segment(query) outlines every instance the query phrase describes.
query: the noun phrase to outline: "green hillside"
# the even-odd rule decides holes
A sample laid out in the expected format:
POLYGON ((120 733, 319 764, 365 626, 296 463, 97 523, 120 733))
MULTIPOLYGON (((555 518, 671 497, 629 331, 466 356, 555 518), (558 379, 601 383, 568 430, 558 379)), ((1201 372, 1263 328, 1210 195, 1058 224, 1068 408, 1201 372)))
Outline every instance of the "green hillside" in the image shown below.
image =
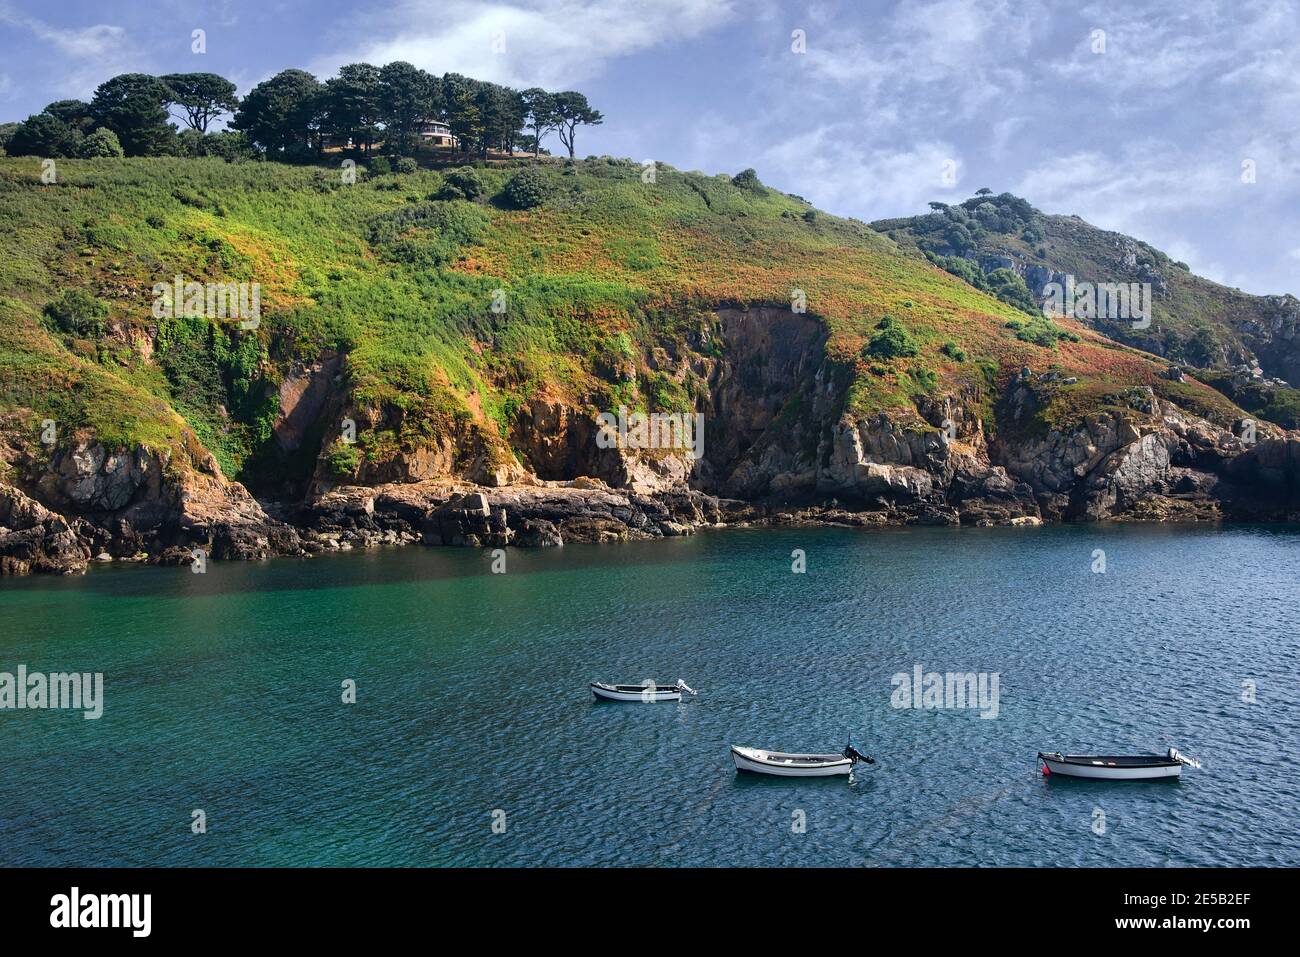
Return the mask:
MULTIPOLYGON (((827 331, 826 355, 846 382, 843 402, 852 413, 886 410, 915 417, 916 404, 938 393, 982 394, 990 433, 998 428, 993 396, 1025 364, 1079 380, 1058 390, 1043 413, 1052 425, 1108 407, 1130 386, 1149 386, 1199 413, 1226 423, 1238 411, 1201 383, 1165 380, 1163 365, 1077 325, 1030 316, 908 252, 864 224, 814 211, 806 202, 745 179, 658 168, 650 178, 638 163, 613 159, 516 161, 469 170, 434 169, 346 178, 338 167, 173 158, 60 160, 56 183, 43 184, 37 159, 0 158, 0 409, 10 441, 32 451, 40 420, 54 418, 64 437, 83 430, 114 446, 172 449, 174 467, 208 448, 227 474, 253 487, 280 490, 310 478, 319 456, 341 477, 453 436, 460 447, 477 443, 498 461, 511 461, 519 411, 538 396, 589 409, 702 407, 707 391, 701 364, 719 351, 714 310, 723 305, 790 304, 798 289, 827 331), (330 443, 338 423, 313 421, 303 447, 287 454, 272 441, 281 385, 295 368, 338 355, 340 408, 364 413, 356 447, 330 443), (254 331, 209 318, 155 318, 152 287, 178 275, 201 282, 257 282, 261 289, 262 322, 254 331)), ((1176 269, 1176 290, 1195 280, 1176 269)))
POLYGON ((976 196, 952 206, 937 204, 930 214, 874 222, 873 227, 913 253, 922 255, 979 286, 996 284, 1010 303, 1029 297, 1032 310, 1041 305, 1043 285, 1069 275, 1081 282, 1150 283, 1154 293, 1150 326, 1136 329, 1131 321, 1099 318, 1088 323, 1108 337, 1203 371, 1198 374, 1247 409, 1291 429, 1300 425, 1300 368, 1300 302, 1291 296, 1254 296, 1200 277, 1159 250, 1132 237, 1094 227, 1076 216, 1046 215, 1019 197, 1005 194, 976 196))

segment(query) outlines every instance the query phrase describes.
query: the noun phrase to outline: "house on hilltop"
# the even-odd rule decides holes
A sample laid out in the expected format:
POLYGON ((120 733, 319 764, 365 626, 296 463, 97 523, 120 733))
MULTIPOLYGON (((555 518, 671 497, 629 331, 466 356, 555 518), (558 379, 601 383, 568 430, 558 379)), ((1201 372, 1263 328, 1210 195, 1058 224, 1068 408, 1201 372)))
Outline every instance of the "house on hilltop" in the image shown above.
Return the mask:
POLYGON ((440 121, 425 121, 418 127, 418 134, 422 142, 437 148, 445 148, 456 149, 458 145, 458 138, 452 134, 449 125, 440 121))

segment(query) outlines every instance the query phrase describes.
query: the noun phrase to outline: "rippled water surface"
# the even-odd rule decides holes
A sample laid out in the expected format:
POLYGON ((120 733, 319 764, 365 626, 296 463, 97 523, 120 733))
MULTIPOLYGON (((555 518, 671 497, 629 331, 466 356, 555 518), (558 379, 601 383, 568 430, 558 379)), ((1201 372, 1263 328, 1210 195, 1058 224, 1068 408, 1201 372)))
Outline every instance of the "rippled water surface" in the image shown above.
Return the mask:
POLYGON ((729 530, 670 541, 508 552, 506 574, 491 574, 491 555, 470 550, 412 548, 253 564, 211 564, 205 576, 183 569, 95 568, 84 579, 0 581, 0 671, 103 671, 106 709, 98 722, 57 711, 0 711, 0 864, 427 865, 1029 865, 1300 864, 1297 751, 1300 733, 1300 533, 1295 529, 1073 528, 852 531, 729 530), (1173 784, 1048 781, 1034 774, 1036 750, 1162 752, 1172 743, 1205 763, 1173 784), (839 750, 848 734, 879 763, 847 780, 792 781, 736 775, 728 743, 792 750, 839 750), (892 674, 924 670, 999 673, 999 713, 891 708, 892 674), (586 689, 590 679, 671 682, 682 677, 702 693, 679 705, 596 705, 586 689), (340 703, 342 680, 357 681, 357 704, 340 703), (208 833, 191 834, 193 809, 206 811, 208 833), (807 573, 791 573, 792 550, 806 551, 807 573), (1105 550, 1106 573, 1092 573, 1096 548, 1105 550), (493 810, 504 811, 505 833, 493 833, 493 810), (1256 683, 1255 703, 1242 700, 1246 681, 1256 683))

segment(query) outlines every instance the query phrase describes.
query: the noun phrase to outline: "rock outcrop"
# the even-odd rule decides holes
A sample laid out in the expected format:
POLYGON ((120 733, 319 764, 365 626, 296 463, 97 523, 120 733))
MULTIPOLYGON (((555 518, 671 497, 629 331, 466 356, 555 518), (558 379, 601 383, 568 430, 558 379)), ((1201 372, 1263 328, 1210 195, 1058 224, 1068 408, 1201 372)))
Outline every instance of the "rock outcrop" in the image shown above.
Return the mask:
MULTIPOLYGON (((70 541, 85 555, 106 553, 113 558, 177 563, 188 560, 193 549, 202 549, 212 558, 245 560, 298 552, 300 548, 296 529, 271 517, 241 484, 228 481, 211 455, 198 448, 189 450, 191 460, 183 467, 172 461, 172 454, 143 449, 110 449, 98 442, 83 440, 55 452, 27 485, 32 495, 11 487, 0 486, 11 502, 29 503, 8 507, 16 524, 3 527, 25 533, 25 540, 34 540, 36 528, 43 528, 48 539, 41 556, 28 549, 19 558, 30 563, 32 571, 45 571, 51 564, 84 571, 84 561, 76 568, 70 541), (33 507, 44 511, 40 521, 35 521, 33 507)), ((9 465, 20 475, 39 467, 30 457, 19 453, 9 465)))
POLYGON ((303 527, 303 546, 308 552, 420 541, 425 544, 485 547, 547 547, 568 543, 640 540, 688 534, 697 527, 724 524, 741 516, 756 517, 743 503, 728 502, 686 487, 654 494, 612 489, 597 479, 580 479, 569 482, 540 482, 534 485, 494 489, 457 482, 433 482, 376 487, 339 487, 304 507, 297 519, 303 527))
POLYGON ((90 556, 90 549, 84 544, 68 521, 16 489, 0 484, 0 576, 25 575, 34 572, 68 575, 85 572, 90 556))

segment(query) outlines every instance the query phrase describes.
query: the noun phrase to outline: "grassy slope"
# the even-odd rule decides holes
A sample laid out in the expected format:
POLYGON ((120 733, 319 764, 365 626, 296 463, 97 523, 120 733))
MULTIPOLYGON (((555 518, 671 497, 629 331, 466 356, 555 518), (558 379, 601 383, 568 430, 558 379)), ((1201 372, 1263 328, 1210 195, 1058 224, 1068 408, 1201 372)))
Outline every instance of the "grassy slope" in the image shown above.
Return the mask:
POLYGON ((42 185, 35 160, 0 160, 0 411, 18 410, 27 421, 52 416, 65 428, 90 428, 113 444, 179 445, 188 424, 232 476, 266 444, 276 402, 270 394, 292 359, 310 359, 327 348, 348 352, 351 388, 360 402, 402 409, 399 425, 362 441, 371 456, 417 445, 456 418, 500 435, 518 405, 539 393, 607 407, 618 402, 658 407, 686 401, 683 382, 655 371, 655 348, 683 342, 709 325, 707 311, 721 303, 787 303, 796 287, 830 327, 830 355, 853 369, 850 409, 909 408, 920 391, 987 385, 1026 364, 1080 377, 1048 410, 1052 419, 1074 419, 1111 403, 1125 387, 1147 384, 1221 420, 1236 412, 1229 402, 1199 383, 1175 384, 1159 378, 1160 364, 1074 325, 1080 340, 1051 349, 1018 340, 1005 323, 1024 316, 899 248, 864 224, 816 213, 795 197, 737 189, 726 178, 661 169, 648 185, 635 163, 601 160, 543 164, 554 191, 543 208, 508 211, 492 201, 513 170, 482 169, 488 202, 429 202, 443 180, 437 170, 344 183, 336 169, 176 159, 60 161, 58 185, 42 185), (257 281, 262 285, 263 326, 253 335, 198 320, 154 320, 150 287, 176 274, 205 281, 257 281), (42 317, 42 307, 68 288, 88 288, 108 304, 111 335, 92 342, 68 338, 42 317), (880 363, 859 353, 886 313, 904 323, 920 347, 919 356, 880 363), (158 348, 148 361, 125 343, 129 329, 159 325, 158 348), (640 374, 630 383, 607 372, 621 361, 635 363, 640 374), (403 209, 415 217, 386 232, 382 224, 403 209), (939 350, 949 340, 967 353, 957 362, 939 350), (492 312, 493 294, 505 290, 505 313, 492 312))
MULTIPOLYGON (((1119 233, 1100 229, 1077 217, 1039 214, 1035 219, 1043 232, 1043 240, 1031 243, 1019 234, 989 232, 977 243, 979 255, 1007 256, 1074 276, 1081 281, 1141 281, 1140 273, 1122 260, 1126 252, 1134 249, 1139 263, 1146 263, 1164 279, 1168 290, 1154 300, 1150 328, 1134 330, 1128 322, 1098 320, 1097 327, 1111 338, 1198 368, 1217 367, 1201 375, 1202 381, 1226 385, 1230 376, 1224 369, 1226 359, 1251 351, 1243 342, 1241 330, 1259 322, 1266 311, 1263 298, 1221 285, 1194 274, 1156 248, 1119 233)), ((1249 406, 1253 411, 1291 428, 1300 423, 1300 390, 1280 387, 1249 406)), ((927 216, 882 220, 871 225, 896 240, 902 248, 919 253, 917 242, 924 234, 917 228, 927 216)))

